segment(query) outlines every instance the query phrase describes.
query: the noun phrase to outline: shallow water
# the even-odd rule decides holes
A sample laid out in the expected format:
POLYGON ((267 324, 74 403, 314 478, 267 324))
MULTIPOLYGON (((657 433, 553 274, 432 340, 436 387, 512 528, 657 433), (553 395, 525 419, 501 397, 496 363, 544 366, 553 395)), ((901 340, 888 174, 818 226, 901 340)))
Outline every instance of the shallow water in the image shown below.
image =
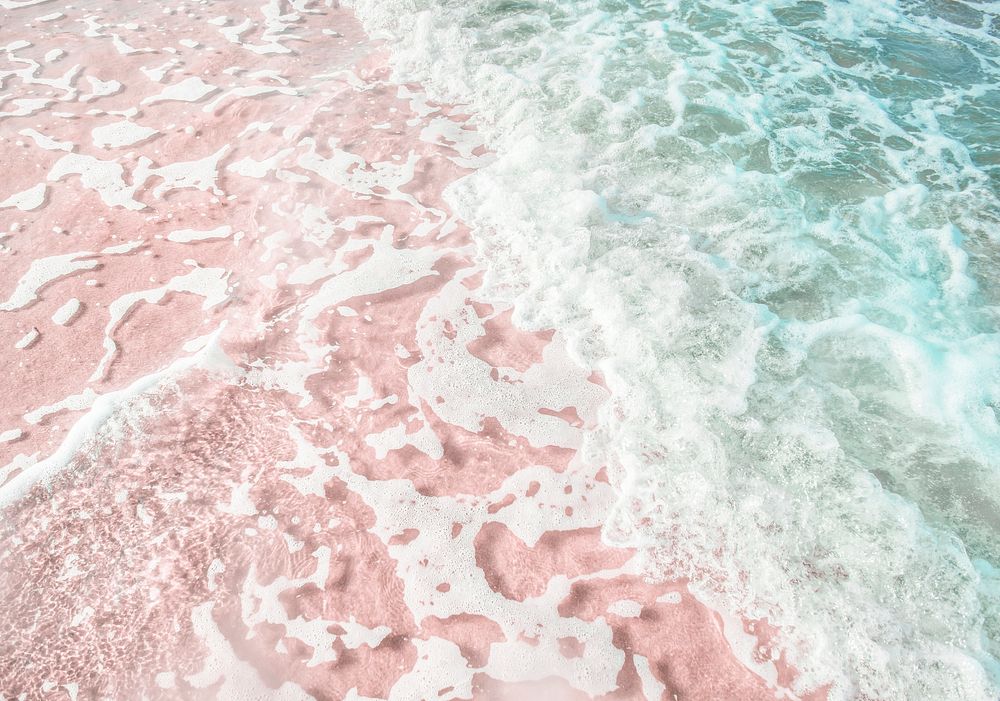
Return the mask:
POLYGON ((57 7, 42 0, 0 0, 0 331, 9 344, 0 357, 0 695, 33 698, 733 699, 997 699, 1000 694, 1000 337, 999 333, 1000 20, 992 3, 355 1, 367 31, 335 1, 199 2, 147 8, 142 1, 57 7))
POLYGON ((715 612, 673 576, 646 578, 643 552, 601 538, 619 495, 603 463, 578 450, 608 394, 601 374, 570 359, 560 329, 526 329, 514 321, 509 303, 487 292, 470 230, 446 203, 443 192, 491 158, 463 108, 430 100, 420 85, 391 80, 386 47, 366 36, 355 16, 330 0, 156 4, 87 2, 56 9, 44 0, 0 0, 0 340, 0 582, 0 698, 53 701, 84 699, 491 700, 824 699, 823 689, 790 693, 797 672, 784 661, 768 627, 715 612))
POLYGON ((1000 672, 1000 337, 998 325, 1000 198, 1000 21, 994 4, 966 2, 465 2, 354 2, 369 29, 381 29, 393 48, 397 76, 425 81, 435 95, 468 104, 497 159, 450 189, 449 200, 474 230, 493 293, 515 302, 519 322, 562 330, 580 361, 602 371, 614 396, 585 447, 590 459, 608 462, 624 492, 605 538, 647 549, 653 574, 690 577, 696 590, 722 609, 779 626, 791 660, 813 682, 833 677, 833 699, 997 698, 1000 672))

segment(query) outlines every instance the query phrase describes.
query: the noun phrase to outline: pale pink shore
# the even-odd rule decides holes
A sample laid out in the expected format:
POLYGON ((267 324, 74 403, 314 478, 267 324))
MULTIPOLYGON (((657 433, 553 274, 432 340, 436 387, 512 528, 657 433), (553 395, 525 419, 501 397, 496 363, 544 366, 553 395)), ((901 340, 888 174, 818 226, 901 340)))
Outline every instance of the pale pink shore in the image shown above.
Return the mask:
POLYGON ((2 396, 0 422, 0 695, 6 699, 740 699, 806 698, 788 692, 793 675, 765 638, 727 623, 693 598, 682 583, 644 580, 637 553, 604 545, 599 532, 617 495, 601 465, 586 464, 575 452, 606 394, 599 378, 571 364, 557 332, 527 333, 485 296, 469 232, 444 203, 443 189, 490 157, 460 110, 427 102, 418 87, 392 84, 384 50, 367 40, 350 12, 322 2, 156 4, 131 1, 69 5, 0 0, 0 319, 2 396))

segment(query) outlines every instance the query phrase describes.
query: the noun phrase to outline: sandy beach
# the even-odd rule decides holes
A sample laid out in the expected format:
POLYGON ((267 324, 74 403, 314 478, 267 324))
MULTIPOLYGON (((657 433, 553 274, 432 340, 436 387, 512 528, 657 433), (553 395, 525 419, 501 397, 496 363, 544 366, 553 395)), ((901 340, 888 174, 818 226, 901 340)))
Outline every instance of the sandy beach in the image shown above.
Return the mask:
POLYGON ((513 309, 488 296, 473 233, 448 207, 446 189, 492 158, 465 107, 430 102, 420 85, 394 83, 385 46, 369 39, 349 9, 309 0, 159 4, 134 0, 71 5, 1 0, 0 10, 0 332, 4 397, 0 419, 0 699, 547 699, 745 700, 824 698, 792 693, 793 675, 765 625, 728 618, 698 602, 683 582, 651 579, 640 552, 607 544, 601 533, 620 494, 605 465, 578 451, 609 393, 601 376, 572 360, 557 330, 525 329, 513 309))

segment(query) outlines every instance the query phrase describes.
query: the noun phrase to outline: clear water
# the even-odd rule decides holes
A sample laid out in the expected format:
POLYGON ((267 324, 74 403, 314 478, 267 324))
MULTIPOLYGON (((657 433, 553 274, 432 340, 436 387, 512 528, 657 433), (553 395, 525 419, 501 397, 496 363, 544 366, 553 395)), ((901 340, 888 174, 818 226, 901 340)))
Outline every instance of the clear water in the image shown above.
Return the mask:
POLYGON ((443 98, 464 102, 496 151, 495 160, 456 187, 450 195, 476 231, 497 292, 516 300, 522 322, 565 329, 579 358, 603 371, 614 396, 587 451, 613 468, 625 493, 607 537, 645 547, 654 573, 690 577, 696 590, 722 609, 777 624, 805 686, 828 680, 835 699, 998 699, 1000 670, 1000 189, 1000 5, 946 0, 757 2, 600 0, 356 0, 361 17, 390 40, 400 77, 423 80, 443 98))

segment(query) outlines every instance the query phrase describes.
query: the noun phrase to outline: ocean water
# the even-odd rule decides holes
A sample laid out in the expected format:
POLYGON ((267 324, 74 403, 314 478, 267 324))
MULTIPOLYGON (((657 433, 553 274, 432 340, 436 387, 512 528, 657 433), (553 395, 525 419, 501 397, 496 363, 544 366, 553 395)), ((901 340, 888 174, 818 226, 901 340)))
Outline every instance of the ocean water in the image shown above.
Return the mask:
POLYGON ((651 575, 689 578, 693 589, 721 611, 774 625, 789 662, 802 672, 801 689, 830 682, 831 699, 998 699, 1000 690, 1000 83, 1000 11, 996 4, 953 1, 696 1, 582 0, 354 0, 353 5, 369 29, 390 43, 398 78, 423 82, 435 97, 462 103, 494 151, 493 162, 451 188, 448 198, 474 230, 493 293, 515 303, 519 323, 562 330, 576 358, 601 372, 613 394, 586 446, 588 459, 607 463, 623 495, 604 538, 644 549, 651 575))

